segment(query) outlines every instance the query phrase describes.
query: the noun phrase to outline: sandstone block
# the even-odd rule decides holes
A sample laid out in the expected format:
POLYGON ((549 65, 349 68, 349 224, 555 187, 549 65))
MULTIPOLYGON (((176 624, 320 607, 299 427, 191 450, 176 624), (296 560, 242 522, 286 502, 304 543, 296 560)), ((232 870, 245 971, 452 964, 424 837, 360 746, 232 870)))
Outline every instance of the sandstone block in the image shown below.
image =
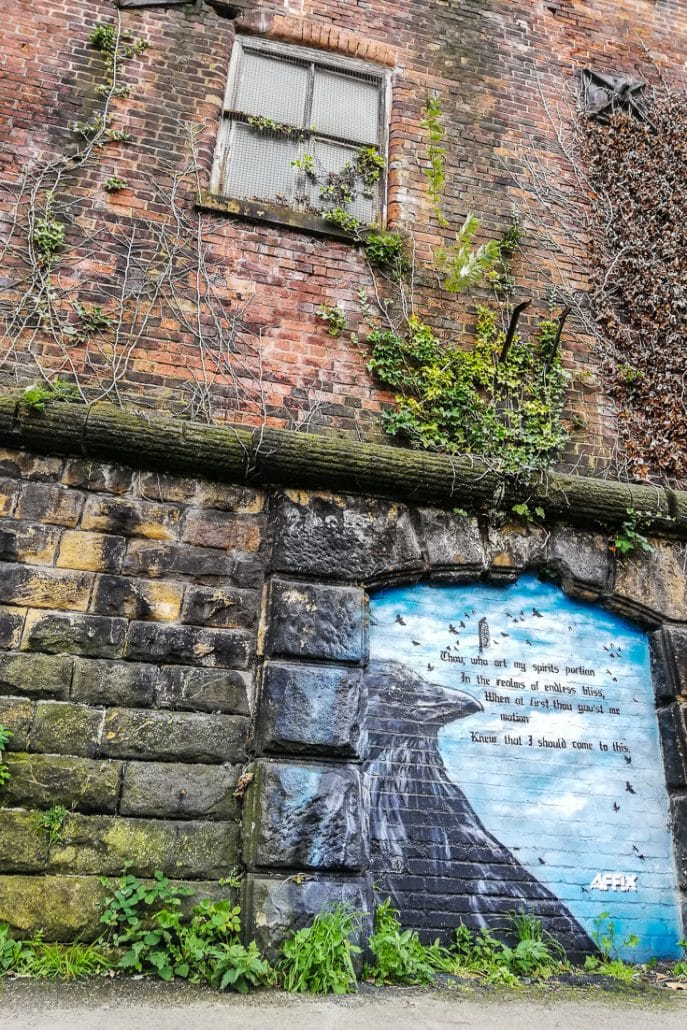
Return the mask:
POLYGON ((51 698, 64 700, 68 698, 72 674, 72 659, 67 657, 20 653, 0 653, 0 691, 10 694, 27 695, 33 697, 51 698))
POLYGON ((260 598, 258 591, 236 590, 228 590, 219 587, 189 587, 186 592, 181 619, 185 623, 217 628, 233 628, 254 629, 257 624, 259 614, 260 598))
POLYGON ((109 761, 94 761, 86 758, 20 753, 5 756, 11 775, 0 792, 0 803, 5 806, 44 809, 59 805, 85 812, 114 812, 117 804, 120 778, 121 763, 109 761))
POLYGON ((141 707, 153 707, 158 671, 157 666, 130 662, 75 658, 71 691, 71 700, 77 703, 106 706, 141 707))
POLYGON ((209 712, 219 712, 250 715, 249 700, 249 693, 251 689, 251 677, 250 673, 224 669, 203 669, 179 666, 167 666, 160 670, 160 677, 157 696, 157 702, 160 707, 164 707, 209 712))
POLYGON ((233 581, 232 571, 235 563, 224 551, 187 545, 159 545, 146 540, 132 539, 130 543, 121 569, 125 575, 158 577, 179 575, 190 576, 203 582, 233 581))
POLYGON ((106 714, 101 745, 103 754, 118 758, 207 763, 238 763, 244 760, 249 721, 246 717, 181 712, 147 711, 128 709, 109 709, 106 714))
POLYGON ((480 534, 478 522, 475 518, 467 517, 436 509, 421 509, 420 514, 423 536, 433 579, 445 582, 466 582, 474 579, 482 573, 486 566, 486 557, 480 534))
POLYGON ((125 538, 91 532, 66 530, 62 535, 56 565, 62 568, 78 569, 109 573, 118 572, 121 566, 126 546, 125 538))
POLYGON ((132 762, 127 765, 124 776, 119 811, 124 816, 146 816, 164 819, 190 819, 228 820, 237 819, 239 814, 239 800, 233 796, 241 766, 209 766, 152 762, 132 762))
POLYGON ((132 579, 117 576, 103 575, 98 578, 90 607, 93 612, 103 615, 122 616, 132 620, 171 621, 178 619, 184 590, 182 585, 167 581, 132 579))
POLYGON ((103 716, 102 710, 70 703, 45 701, 37 703, 31 734, 31 750, 45 754, 56 754, 92 757, 97 753, 103 716))
POLYGON ((238 824, 231 822, 166 822, 162 820, 118 818, 74 814, 67 817, 61 842, 52 845, 49 862, 49 871, 86 875, 119 875, 127 862, 131 872, 138 876, 152 876, 157 869, 175 877, 218 879, 229 874, 239 861, 238 824))
POLYGON ((0 479, 0 517, 4 517, 9 515, 13 512, 20 490, 20 484, 4 477, 0 479))
POLYGON ((610 558, 607 537, 602 534, 587 532, 569 527, 559 526, 553 530, 549 546, 549 563, 560 575, 563 588, 569 595, 585 600, 592 601, 607 590, 610 576, 610 558))
POLYGON ((363 916, 357 939, 358 946, 362 946, 372 930, 371 914, 365 910, 369 907, 366 885, 359 880, 317 877, 304 879, 300 884, 292 877, 281 879, 252 874, 248 874, 245 883, 242 908, 245 928, 248 936, 256 941, 260 949, 272 961, 279 956, 282 943, 297 930, 309 924, 319 912, 336 903, 344 903, 363 916))
POLYGON ((0 875, 0 922, 8 923, 14 937, 33 936, 37 930, 43 931, 44 939, 50 941, 92 940, 102 932, 102 925, 99 920, 107 890, 96 876, 54 876, 0 875))
POLYGON ((70 459, 66 462, 61 481, 68 486, 90 491, 108 493, 118 495, 126 493, 130 488, 134 474, 131 469, 126 469, 92 460, 86 459, 70 459))
POLYGON ((8 743, 8 751, 22 751, 26 749, 34 712, 34 704, 30 701, 23 698, 0 696, 0 723, 12 731, 13 735, 8 743))
POLYGON ((37 813, 5 809, 0 809, 0 869, 5 873, 33 873, 43 871, 46 865, 48 849, 46 837, 37 828, 37 813))
POLYGON ((0 606, 0 648, 18 648, 25 625, 26 609, 11 608, 0 606))
POLYGON ((62 609, 77 611, 85 611, 87 607, 92 583, 92 574, 88 573, 7 563, 0 563, 0 601, 14 605, 39 608, 62 609))
POLYGON ((256 516, 240 516, 232 513, 216 511, 211 509, 192 509, 187 514, 181 536, 181 540, 192 545, 235 551, 256 552, 259 548, 262 540, 263 520, 256 516))
POLYGON ((490 579, 499 582, 513 582, 526 569, 544 564, 546 553, 546 532, 540 527, 512 522, 500 528, 490 527, 487 549, 488 574, 490 579))
POLYGON ((84 498, 80 492, 57 484, 49 484, 38 482, 27 482, 23 487, 16 510, 17 517, 28 521, 74 528, 78 523, 82 511, 84 498))
POLYGON ((673 698, 680 694, 687 694, 687 629, 680 627, 664 626, 650 635, 653 680, 658 701, 664 701, 673 698))
POLYGON ((25 522, 13 522, 5 521, 0 526, 0 561, 20 562, 33 565, 52 564, 60 535, 60 529, 56 527, 25 522))
POLYGON ((70 654, 95 657, 113 658, 123 655, 126 633, 126 619, 79 614, 31 612, 27 617, 22 640, 22 650, 70 654))
POLYGON ((684 570, 687 559, 687 545, 660 540, 652 540, 653 552, 634 553, 616 561, 615 584, 613 596, 608 605, 612 609, 639 619, 649 625, 655 625, 663 619, 687 622, 687 581, 684 570))
POLYGON ((105 498, 93 496, 86 501, 82 522, 83 529, 124 536, 135 536, 157 541, 175 540, 178 528, 180 511, 177 507, 144 501, 133 501, 121 498, 105 498))
POLYGON ((253 636, 240 630, 215 630, 179 625, 161 625, 142 622, 134 622, 130 624, 127 657, 132 660, 153 661, 162 663, 189 664, 213 667, 247 668, 254 650, 253 636))

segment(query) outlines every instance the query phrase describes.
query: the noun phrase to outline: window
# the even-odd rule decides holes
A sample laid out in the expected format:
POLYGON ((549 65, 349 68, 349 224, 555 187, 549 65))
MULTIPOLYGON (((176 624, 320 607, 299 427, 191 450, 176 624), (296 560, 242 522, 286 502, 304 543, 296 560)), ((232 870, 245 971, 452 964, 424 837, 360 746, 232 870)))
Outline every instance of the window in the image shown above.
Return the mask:
MULTIPOLYGON (((386 72, 365 63, 328 54, 251 38, 235 39, 211 187, 212 193, 250 203, 315 214, 338 203, 322 197, 322 189, 328 175, 340 173, 346 166, 353 167, 362 150, 370 148, 385 158, 386 146, 386 72)), ((372 186, 356 188, 346 209, 364 223, 381 220, 383 214, 384 175, 372 186)))

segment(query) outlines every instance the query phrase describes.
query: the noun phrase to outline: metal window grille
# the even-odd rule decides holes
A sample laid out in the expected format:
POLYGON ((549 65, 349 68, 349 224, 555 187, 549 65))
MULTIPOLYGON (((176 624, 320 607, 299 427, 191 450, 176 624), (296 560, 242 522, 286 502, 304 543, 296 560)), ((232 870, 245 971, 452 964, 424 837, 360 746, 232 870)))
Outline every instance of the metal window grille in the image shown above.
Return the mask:
MULTIPOLYGON (((361 147, 372 147, 385 157, 385 73, 361 62, 253 39, 235 41, 213 176, 213 191, 232 198, 267 203, 315 213, 338 204, 321 197, 321 186, 294 164, 308 154, 313 158, 320 183, 330 173, 338 174, 346 165, 354 162, 361 147)), ((379 220, 383 210, 384 184, 382 176, 373 189, 358 188, 346 209, 363 223, 379 220)))

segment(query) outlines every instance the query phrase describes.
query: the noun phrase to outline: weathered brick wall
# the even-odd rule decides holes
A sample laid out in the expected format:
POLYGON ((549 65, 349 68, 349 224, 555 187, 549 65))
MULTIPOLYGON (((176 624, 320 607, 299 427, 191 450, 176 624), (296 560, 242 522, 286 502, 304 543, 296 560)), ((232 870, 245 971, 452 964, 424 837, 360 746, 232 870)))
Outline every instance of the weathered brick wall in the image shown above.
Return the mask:
MULTIPOLYGON (((127 63, 131 97, 114 100, 116 125, 133 133, 133 143, 109 145, 60 187, 69 207, 67 237, 73 259, 61 281, 65 303, 114 304, 110 285, 121 280, 134 232, 144 250, 161 249, 153 230, 173 224, 165 196, 188 161, 184 124, 197 127, 198 178, 180 185, 179 202, 194 234, 196 185, 207 189, 221 103, 235 30, 361 57, 393 69, 388 205, 389 225, 414 232, 420 264, 441 239, 449 240, 469 210, 482 218, 485 235, 497 235, 507 226, 513 204, 521 210, 527 237, 517 266, 518 296, 534 296, 539 315, 550 287, 586 289, 584 246, 552 220, 533 188, 547 179, 569 189, 570 179, 557 149, 554 105, 569 96, 573 107, 577 72, 587 65, 607 72, 646 74, 650 79, 653 59, 670 78, 687 39, 687 14, 680 0, 480 0, 479 3, 373 0, 363 6, 333 0, 283 4, 275 0, 246 4, 246 13, 236 24, 206 4, 121 11, 125 29, 151 44, 147 53, 127 63), (445 231, 433 217, 422 170, 424 138, 419 124, 428 91, 442 96, 447 126, 447 214, 451 226, 445 231), (119 194, 105 194, 102 183, 115 172, 130 184, 119 194)), ((5 382, 37 378, 29 341, 47 373, 77 371, 93 395, 99 379, 128 401, 250 424, 293 425, 309 417, 311 427, 375 435, 377 415, 392 399, 376 386, 365 369, 365 358, 346 333, 333 340, 317 315, 319 305, 341 303, 353 329, 358 323, 356 288, 367 279, 361 256, 344 243, 205 212, 200 217, 200 236, 226 326, 233 372, 217 370, 219 359, 211 344, 199 347, 193 275, 178 276, 172 303, 168 297, 144 322, 117 343, 86 352, 85 344, 52 336, 21 333, 2 353, 5 382), (236 337, 227 328, 235 317, 242 325, 236 337)), ((109 0, 17 3, 4 52, 0 110, 11 129, 0 146, 1 175, 16 186, 33 163, 61 155, 74 139, 68 124, 88 118, 98 106, 97 86, 102 81, 103 59, 87 46, 94 24, 113 20, 109 0)), ((565 337, 566 361, 573 374, 568 413, 582 416, 587 426, 575 434, 571 453, 585 466, 608 459, 614 448, 613 414, 604 397, 590 341, 578 323, 571 323, 565 337)), ((471 326, 471 305, 457 304, 419 269, 417 307, 439 331, 453 334, 471 326)), ((15 272, 8 279, 10 313, 27 282, 15 272)), ((9 225, 13 198, 4 192, 0 209, 9 225)))
POLYGON ((0 455, 0 721, 14 732, 5 759, 10 775, 0 801, 0 918, 23 930, 43 926, 50 938, 93 931, 103 874, 118 876, 128 862, 133 873, 145 877, 160 869, 173 878, 196 881, 199 892, 218 892, 217 882, 240 863, 239 801, 234 792, 247 754, 249 719, 253 693, 255 641, 263 577, 264 496, 260 491, 143 473, 81 460, 34 457, 4 450, 0 455), (37 824, 41 814, 58 804, 69 812, 53 843, 37 824))

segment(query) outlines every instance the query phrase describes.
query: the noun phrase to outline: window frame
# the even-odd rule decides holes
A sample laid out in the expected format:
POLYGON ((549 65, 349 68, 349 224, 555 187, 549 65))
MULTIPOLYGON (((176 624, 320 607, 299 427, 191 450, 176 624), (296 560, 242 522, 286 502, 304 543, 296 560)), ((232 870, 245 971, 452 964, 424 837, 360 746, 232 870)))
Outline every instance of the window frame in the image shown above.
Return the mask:
POLYGON ((210 191, 201 196, 201 206, 248 218, 339 237, 348 238, 346 233, 325 220, 317 213, 298 206, 284 206, 271 199, 259 200, 240 197, 223 192, 221 184, 226 162, 230 159, 228 130, 224 127, 232 121, 245 122, 245 113, 232 106, 236 95, 243 56, 247 52, 262 53, 278 59, 301 61, 311 66, 305 115, 311 107, 315 68, 371 79, 378 93, 378 141, 373 144, 316 130, 309 138, 351 147, 375 145, 386 163, 374 201, 374 219, 382 227, 386 224, 387 212, 389 125, 391 106, 391 70, 386 67, 332 52, 246 35, 237 35, 234 40, 216 139, 210 182, 210 191))

